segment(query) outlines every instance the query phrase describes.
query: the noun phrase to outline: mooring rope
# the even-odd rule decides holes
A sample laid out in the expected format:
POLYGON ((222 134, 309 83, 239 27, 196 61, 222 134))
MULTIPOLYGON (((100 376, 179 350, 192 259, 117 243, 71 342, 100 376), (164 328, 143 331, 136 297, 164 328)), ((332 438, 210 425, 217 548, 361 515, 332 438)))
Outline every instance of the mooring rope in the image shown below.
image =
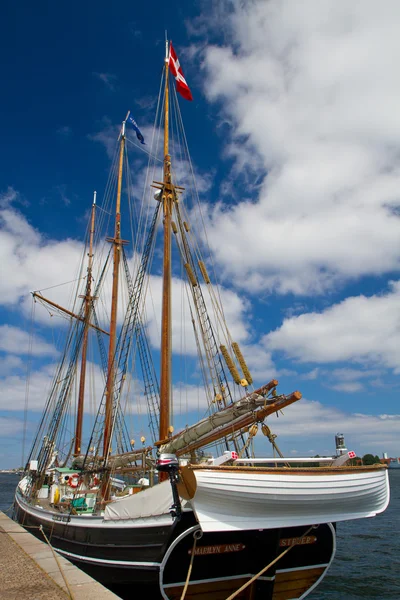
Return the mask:
POLYGON ((202 537, 203 533, 201 530, 196 530, 193 534, 194 542, 193 544, 191 558, 185 583, 185 584, 180 600, 184 600, 188 587, 192 569, 195 553, 197 542, 202 537))
POLYGON ((60 572, 65 584, 68 591, 69 597, 70 595, 71 600, 74 600, 74 596, 65 576, 62 567, 54 550, 52 546, 43 529, 42 524, 38 527, 50 548, 52 552, 58 566, 60 572))
MULTIPOLYGON (((61 565, 59 561, 55 551, 52 546, 43 529, 42 525, 38 526, 32 526, 24 525, 23 528, 26 529, 39 529, 42 534, 45 540, 49 546, 53 554, 55 560, 65 583, 67 590, 67 592, 71 600, 75 600, 73 593, 69 585, 65 576, 61 565)), ((13 535, 20 533, 22 534, 27 532, 24 531, 14 531, 13 535)), ((8 534, 9 532, 5 531, 0 531, 0 533, 8 534)), ((54 523, 53 526, 54 528, 54 523)))
POLYGON ((8 512, 12 511, 14 507, 14 503, 12 504, 7 508, 5 509, 2 509, 1 513, 2 512, 6 514, 8 512))
MULTIPOLYGON (((278 556, 265 567, 244 584, 237 590, 225 600, 231 600, 236 597, 245 589, 260 577, 264 573, 277 562, 286 554, 293 548, 296 546, 295 544, 288 547, 278 556)), ((304 537, 308 535, 315 526, 311 526, 305 533, 300 536, 304 537)))

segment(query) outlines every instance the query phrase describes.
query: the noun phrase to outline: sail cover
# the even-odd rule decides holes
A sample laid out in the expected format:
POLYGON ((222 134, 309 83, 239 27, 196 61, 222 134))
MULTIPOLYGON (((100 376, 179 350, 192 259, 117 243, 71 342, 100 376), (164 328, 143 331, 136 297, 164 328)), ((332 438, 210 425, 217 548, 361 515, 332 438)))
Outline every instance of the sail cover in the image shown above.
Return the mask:
POLYGON ((153 487, 135 494, 124 497, 108 504, 105 509, 104 516, 104 521, 143 518, 154 516, 169 515, 169 511, 173 503, 171 486, 169 481, 165 481, 153 487))

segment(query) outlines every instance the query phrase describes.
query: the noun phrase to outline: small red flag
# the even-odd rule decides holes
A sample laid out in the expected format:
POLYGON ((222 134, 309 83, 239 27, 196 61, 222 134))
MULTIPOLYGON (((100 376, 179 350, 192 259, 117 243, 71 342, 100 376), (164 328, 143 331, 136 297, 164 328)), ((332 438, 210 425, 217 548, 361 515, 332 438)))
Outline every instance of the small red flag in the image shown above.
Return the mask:
POLYGON ((183 73, 182 69, 180 65, 179 61, 171 42, 170 46, 169 63, 169 67, 172 74, 176 80, 177 91, 186 99, 190 101, 193 100, 191 92, 185 79, 183 73))

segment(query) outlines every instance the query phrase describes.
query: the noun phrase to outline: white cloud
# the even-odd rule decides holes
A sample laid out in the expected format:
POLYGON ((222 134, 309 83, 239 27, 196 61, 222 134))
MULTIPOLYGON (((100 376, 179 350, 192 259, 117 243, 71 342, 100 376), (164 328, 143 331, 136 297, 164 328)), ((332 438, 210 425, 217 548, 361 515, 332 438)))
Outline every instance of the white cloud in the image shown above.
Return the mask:
POLYGON ((47 356, 53 356, 57 353, 55 347, 36 335, 31 335, 27 332, 16 327, 7 325, 2 325, 0 328, 0 351, 6 352, 10 354, 20 355, 47 356))
POLYGON ((54 364, 32 374, 27 383, 26 375, 11 374, 6 376, 1 379, 1 386, 2 392, 0 402, 0 410, 5 411, 20 411, 24 410, 27 402, 28 411, 42 411, 44 408, 52 379, 52 370, 56 368, 54 364), (29 398, 27 401, 27 393, 29 393, 29 398))
MULTIPOLYGON (((53 363, 48 363, 31 372, 27 378, 25 373, 6 374, 0 381, 2 392, 0 399, 0 410, 7 411, 20 411, 25 409, 26 406, 29 411, 36 412, 41 412, 44 408, 49 395, 57 368, 57 364, 53 363)), ((98 365, 88 361, 87 366, 87 375, 85 397, 85 412, 89 414, 95 414, 97 410, 103 393, 105 382, 103 373, 98 365)), ((78 394, 78 385, 72 385, 70 402, 72 407, 76 406, 78 394)), ((78 365, 76 379, 78 383, 80 374, 80 365, 78 365)))
POLYGON ((116 87, 117 77, 115 74, 106 73, 94 72, 93 75, 103 82, 107 88, 111 91, 115 91, 116 87))
MULTIPOLYGON (((30 292, 34 290, 43 290, 41 293, 52 301, 74 312, 79 312, 76 303, 73 307, 73 299, 85 292, 86 278, 86 265, 81 262, 84 252, 84 246, 82 242, 70 239, 58 240, 49 239, 31 225, 22 213, 13 207, 12 203, 18 196, 17 192, 11 190, 2 196, 4 202, 0 204, 0 247, 2 255, 2 276, 0 284, 0 304, 6 308, 21 309, 25 316, 30 318, 32 310, 32 301, 30 292)), ((58 313, 57 309, 48 306, 44 307, 37 301, 34 306, 35 318, 38 322, 55 328, 65 323, 66 315, 58 313)), ((106 254, 110 245, 102 240, 102 244, 96 245, 94 252, 94 276, 97 281, 104 264, 106 254)), ((109 269, 104 282, 104 301, 108 307, 111 296, 111 270, 109 269)), ((103 303, 98 303, 98 315, 101 323, 108 323, 109 316, 103 303)), ((118 316, 120 322, 122 322, 126 297, 126 288, 124 297, 122 293, 118 316)), ((11 336, 7 343, 12 344, 11 336)), ((79 307, 82 300, 78 300, 79 307)))
POLYGON ((318 454, 332 454, 334 450, 334 435, 338 432, 344 432, 348 448, 362 455, 368 452, 381 455, 386 451, 393 456, 397 456, 399 448, 398 439, 398 433, 400 429, 400 415, 392 414, 380 414, 376 415, 353 413, 326 406, 316 401, 301 399, 300 401, 290 406, 284 410, 284 415, 278 419, 269 417, 268 423, 274 433, 279 434, 278 445, 282 442, 288 448, 298 444, 300 452, 307 452, 311 441, 318 454))
MULTIPOLYGON (((196 355, 196 343, 192 327, 187 292, 190 288, 186 281, 177 277, 172 277, 172 345, 176 352, 183 354, 196 355)), ((247 320, 249 315, 249 305, 233 291, 221 287, 220 291, 224 310, 224 315, 234 341, 245 343, 249 341, 249 324, 247 320)), ((149 327, 149 334, 153 347, 159 347, 162 297, 162 278, 158 276, 150 276, 151 293, 147 301, 147 320, 149 327)), ((217 319, 209 295, 207 288, 204 284, 202 288, 204 297, 215 332, 217 343, 225 344, 222 328, 216 324, 217 319)), ((249 351, 257 361, 259 355, 266 356, 266 352, 264 348, 257 349, 249 345, 249 351)), ((198 334, 200 337, 200 331, 198 327, 198 334)))
POLYGON ((355 369, 347 368, 338 368, 330 372, 331 378, 339 380, 343 382, 353 382, 359 379, 374 377, 380 373, 379 370, 370 369, 366 370, 355 369))
POLYGON ((347 393, 355 393, 363 390, 364 388, 363 384, 359 382, 355 381, 349 381, 347 382, 339 383, 331 386, 333 390, 340 391, 347 393))
POLYGON ((121 125, 113 125, 107 117, 103 117, 102 124, 101 122, 102 127, 99 131, 93 134, 89 134, 88 137, 90 140, 95 141, 101 143, 105 147, 108 157, 111 159, 116 156, 118 135, 120 134, 121 125))
POLYGON ((0 416, 0 437, 12 437, 22 432, 23 428, 23 424, 22 420, 0 416))
POLYGON ((61 201, 65 206, 69 206, 71 203, 70 195, 68 194, 67 193, 67 188, 66 184, 63 184, 55 186, 55 191, 59 196, 61 201))
POLYGON ((307 373, 305 373, 300 376, 300 379, 305 380, 315 380, 318 378, 319 374, 319 368, 316 368, 307 373))
MULTIPOLYGON (((84 293, 85 278, 77 282, 77 278, 86 274, 85 268, 79 272, 83 253, 83 244, 74 240, 57 241, 45 238, 38 230, 34 229, 22 214, 10 205, 15 193, 1 212, 0 244, 4 261, 4 276, 1 282, 1 301, 5 307, 21 308, 26 316, 30 315, 32 307, 29 290, 38 289, 44 290, 43 295, 60 305, 77 312, 77 308, 70 307, 79 282, 80 293, 84 293)), ((224 315, 233 339, 242 344, 242 350, 255 378, 260 371, 263 378, 272 373, 273 368, 270 353, 262 347, 257 347, 250 333, 251 323, 251 308, 249 303, 234 292, 221 286, 220 291, 224 308, 224 315)), ((173 277, 172 283, 173 299, 173 346, 181 354, 195 355, 196 351, 186 293, 187 286, 180 277, 173 277), (189 336, 185 343, 182 338, 189 336)), ((147 298, 147 318, 151 340, 154 347, 158 347, 161 311, 161 277, 153 274, 150 278, 151 295, 147 298)), ((27 350, 29 337, 26 333, 5 325, 2 331, 2 349, 8 352, 20 353, 27 350)), ((50 326, 55 330, 70 318, 60 315, 54 308, 35 302, 35 322, 50 326)), ((107 310, 111 296, 111 271, 105 277, 103 298, 97 301, 97 310, 100 322, 106 330, 109 317, 107 310)), ((95 280, 102 267, 102 260, 105 250, 100 245, 95 247, 95 280)), ((36 338, 34 346, 37 355, 50 352, 50 345, 46 349, 44 340, 36 338)), ((203 292, 212 321, 216 323, 213 306, 206 285, 203 292)), ((118 318, 121 324, 126 306, 126 290, 121 295, 118 318)), ((134 272, 140 256, 136 255, 130 262, 134 272)), ((216 336, 222 335, 221 327, 215 326, 216 336)))
MULTIPOLYGON (((393 369, 400 373, 400 322, 399 318, 400 282, 392 282, 387 293, 368 297, 362 295, 350 297, 320 313, 312 312, 289 318, 284 320, 281 327, 265 336, 263 342, 269 351, 283 351, 288 356, 301 362, 332 363, 342 361, 349 361, 365 362, 393 369)), ((342 379, 349 379, 349 373, 341 370, 336 374, 342 379)), ((350 379, 358 379, 361 373, 356 373, 356 377, 350 377, 350 379)), ((369 372, 375 376, 377 372, 369 372)))
POLYGON ((13 187, 9 186, 5 192, 0 193, 0 208, 4 209, 8 207, 14 202, 18 199, 18 193, 13 187))
POLYGON ((254 169, 265 176, 261 187, 247 187, 243 199, 235 205, 220 204, 209 210, 212 248, 226 273, 238 286, 253 290, 272 289, 281 293, 293 292, 297 294, 320 293, 343 281, 369 274, 387 273, 400 267, 397 239, 400 235, 400 223, 398 218, 400 173, 398 146, 400 119, 396 101, 400 94, 400 82, 393 75, 400 50, 397 22, 400 17, 398 2, 389 1, 384 12, 375 2, 347 3, 324 0, 318 2, 260 1, 232 4, 231 16, 224 14, 224 23, 218 20, 219 10, 211 18, 208 27, 224 25, 229 42, 222 47, 207 45, 203 67, 206 73, 204 88, 209 99, 221 101, 222 117, 232 124, 227 150, 237 162, 229 177, 254 169))
POLYGON ((0 376, 3 376, 24 369, 25 365, 24 361, 18 356, 12 355, 8 355, 6 356, 2 356, 0 362, 0 376))
MULTIPOLYGON (((155 204, 154 197, 155 189, 150 187, 153 181, 163 181, 163 131, 161 127, 155 127, 150 123, 140 122, 140 128, 147 145, 142 145, 137 139, 135 132, 129 124, 126 125, 126 140, 130 165, 132 186, 129 191, 131 196, 140 199, 144 199, 153 211, 155 204), (150 169, 148 163, 150 157, 150 169)), ((171 166, 172 181, 177 185, 187 188, 190 193, 182 198, 188 205, 196 195, 193 190, 193 172, 195 177, 196 192, 200 195, 208 193, 213 185, 214 171, 201 171, 189 161, 184 145, 174 139, 173 144, 173 158, 171 166)), ((103 145, 110 159, 115 159, 118 148, 118 141, 121 128, 121 124, 113 125, 107 117, 103 117, 100 130, 88 136, 90 140, 97 142, 103 145)))
POLYGON ((261 344, 257 344, 242 343, 240 346, 242 353, 247 364, 255 384, 257 386, 257 381, 261 386, 277 376, 283 374, 281 370, 278 374, 277 369, 272 359, 272 353, 267 351, 261 344))
POLYGON ((2 274, 0 303, 6 306, 14 306, 26 298, 31 290, 50 287, 76 278, 76 270, 79 263, 83 248, 81 244, 73 240, 54 241, 44 238, 26 219, 18 210, 8 205, 0 211, 0 247, 2 255, 2 274))
POLYGON ((332 389, 345 392, 346 393, 355 393, 364 390, 366 385, 374 385, 374 381, 373 378, 382 374, 382 370, 369 368, 365 370, 345 368, 339 368, 332 371, 321 371, 321 375, 325 375, 325 379, 326 385, 332 389), (364 381, 367 379, 369 380, 368 382, 364 381))
POLYGON ((208 408, 207 397, 203 386, 192 385, 182 382, 178 382, 173 388, 174 410, 174 415, 184 415, 189 412, 198 411, 199 415, 199 418, 202 418, 208 408))

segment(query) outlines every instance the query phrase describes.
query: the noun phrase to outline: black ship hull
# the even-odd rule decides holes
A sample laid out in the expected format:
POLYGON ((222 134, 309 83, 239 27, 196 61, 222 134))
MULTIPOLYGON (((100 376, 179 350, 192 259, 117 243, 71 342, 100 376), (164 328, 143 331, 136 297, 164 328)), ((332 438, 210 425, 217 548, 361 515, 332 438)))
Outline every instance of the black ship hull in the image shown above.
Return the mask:
POLYGON ((333 558, 335 550, 335 530, 331 524, 323 524, 310 528, 306 526, 267 530, 202 533, 192 511, 183 512, 181 520, 173 522, 169 515, 151 520, 144 524, 127 521, 120 524, 103 522, 102 517, 62 515, 36 508, 26 503, 18 491, 15 506, 15 519, 30 532, 43 539, 39 527, 43 528, 52 545, 57 551, 101 583, 120 591, 134 584, 153 584, 159 599, 172 600, 180 599, 191 562, 192 566, 186 600, 225 599, 271 563, 270 567, 237 597, 242 598, 281 600, 303 598, 321 581, 333 558))

